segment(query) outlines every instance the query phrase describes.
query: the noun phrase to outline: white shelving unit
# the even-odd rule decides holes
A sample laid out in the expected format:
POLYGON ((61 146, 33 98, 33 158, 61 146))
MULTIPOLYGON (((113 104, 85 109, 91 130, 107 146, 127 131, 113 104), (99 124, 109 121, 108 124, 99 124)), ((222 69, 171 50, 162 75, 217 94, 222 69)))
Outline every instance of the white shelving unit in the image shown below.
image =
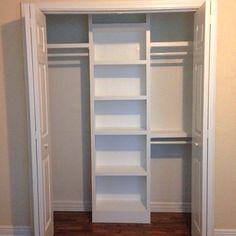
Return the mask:
POLYGON ((149 20, 145 18, 144 22, 129 22, 129 16, 125 22, 120 22, 121 17, 113 18, 108 24, 104 16, 104 23, 101 16, 90 16, 89 21, 90 82, 91 90, 90 98, 91 102, 91 123, 92 156, 92 194, 93 222, 115 222, 146 223, 150 222, 149 194, 150 188, 150 175, 149 171, 150 153, 149 122, 148 118, 149 102, 149 73, 150 53, 146 45, 150 43, 149 20))

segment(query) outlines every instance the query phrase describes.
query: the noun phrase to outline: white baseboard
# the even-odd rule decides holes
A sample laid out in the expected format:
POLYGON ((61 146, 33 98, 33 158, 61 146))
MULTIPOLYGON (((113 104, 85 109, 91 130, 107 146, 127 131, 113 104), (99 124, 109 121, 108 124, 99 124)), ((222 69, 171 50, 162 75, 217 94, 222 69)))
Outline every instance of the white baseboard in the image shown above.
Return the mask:
POLYGON ((91 211, 91 204, 90 202, 80 201, 53 201, 53 210, 56 211, 91 211))
POLYGON ((236 229, 215 229, 215 236, 236 236, 236 229))
POLYGON ((187 202, 151 202, 151 207, 150 205, 151 211, 152 212, 175 212, 179 213, 184 212, 191 212, 191 203, 187 202))
MULTIPOLYGON (((191 203, 173 202, 151 202, 151 212, 191 212, 191 203)), ((54 201, 53 203, 53 207, 54 211, 90 211, 91 209, 91 204, 90 202, 78 201, 54 201)))
POLYGON ((29 226, 21 226, 5 225, 0 225, 0 236, 29 236, 31 235, 31 231, 29 226))

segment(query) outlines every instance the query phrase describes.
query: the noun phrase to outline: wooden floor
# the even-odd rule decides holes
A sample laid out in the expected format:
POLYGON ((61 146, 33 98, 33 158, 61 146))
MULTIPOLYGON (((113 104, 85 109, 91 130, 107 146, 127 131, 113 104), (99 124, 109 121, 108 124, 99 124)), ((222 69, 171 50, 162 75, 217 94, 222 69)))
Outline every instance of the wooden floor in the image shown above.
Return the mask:
POLYGON ((93 236, 191 236, 190 230, 191 224, 190 214, 182 213, 152 213, 151 218, 151 224, 91 224, 91 213, 83 212, 54 212, 55 232, 55 236, 93 236))

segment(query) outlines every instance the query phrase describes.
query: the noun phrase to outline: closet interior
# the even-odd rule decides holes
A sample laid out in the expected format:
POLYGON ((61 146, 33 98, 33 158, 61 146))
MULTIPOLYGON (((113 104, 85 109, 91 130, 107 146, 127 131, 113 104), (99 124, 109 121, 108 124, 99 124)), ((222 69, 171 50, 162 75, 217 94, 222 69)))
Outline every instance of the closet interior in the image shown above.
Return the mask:
POLYGON ((150 223, 150 211, 191 211, 191 141, 192 109, 193 65, 193 12, 172 12, 172 13, 92 14, 55 14, 47 15, 47 27, 50 117, 52 152, 53 200, 55 210, 65 209, 60 204, 66 202, 69 210, 85 210, 89 208, 92 201, 93 222, 109 222, 150 223))

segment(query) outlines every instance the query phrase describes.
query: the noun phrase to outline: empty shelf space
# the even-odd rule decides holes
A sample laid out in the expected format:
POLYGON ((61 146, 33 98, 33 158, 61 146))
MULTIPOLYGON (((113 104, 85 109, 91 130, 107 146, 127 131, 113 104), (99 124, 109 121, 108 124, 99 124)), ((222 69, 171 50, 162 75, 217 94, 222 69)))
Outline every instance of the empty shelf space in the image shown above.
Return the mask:
POLYGON ((96 203, 96 210, 99 211, 109 211, 118 212, 122 211, 133 212, 140 212, 145 211, 147 210, 142 202, 137 200, 111 200, 107 199, 105 200, 97 200, 96 203))
POLYGON ((135 211, 145 211, 147 206, 146 200, 147 196, 146 190, 147 190, 147 176, 96 176, 96 210, 107 211, 126 211, 130 212, 135 211), (107 204, 110 204, 108 208, 107 204))
POLYGON ((147 98, 147 96, 96 96, 95 95, 94 100, 100 101, 98 100, 105 101, 119 100, 123 101, 121 100, 146 100, 147 98))
POLYGON ((142 96, 146 96, 146 65, 116 65, 99 65, 95 66, 94 71, 94 89, 95 97, 102 96, 123 97, 123 96, 127 97, 136 96, 134 97, 142 96))
POLYGON ((143 167, 139 166, 98 166, 96 169, 96 176, 147 176, 147 173, 143 167))
POLYGON ((129 171, 133 173, 140 173, 146 170, 147 162, 147 136, 145 135, 99 135, 95 137, 95 156, 96 168, 99 168, 101 171, 104 170, 104 172, 110 172, 112 169, 112 172, 127 172, 129 171))
POLYGON ((94 50, 94 58, 95 64, 101 63, 104 64, 110 63, 113 64, 135 64, 146 63, 145 58, 146 60, 146 24, 141 24, 142 26, 140 31, 140 24, 100 24, 98 25, 92 25, 93 34, 94 50))
POLYGON ((127 101, 106 101, 95 101, 95 129, 105 129, 109 128, 128 129, 146 129, 146 101, 133 100, 127 101))

